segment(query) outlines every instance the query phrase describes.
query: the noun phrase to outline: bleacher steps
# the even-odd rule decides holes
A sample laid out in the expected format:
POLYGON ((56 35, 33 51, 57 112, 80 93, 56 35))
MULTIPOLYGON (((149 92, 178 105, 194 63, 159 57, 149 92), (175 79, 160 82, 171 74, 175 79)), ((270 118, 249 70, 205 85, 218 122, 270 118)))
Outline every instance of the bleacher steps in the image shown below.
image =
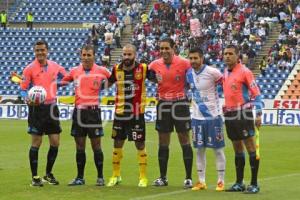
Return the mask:
POLYGON ((257 56, 255 58, 255 66, 253 70, 252 70, 255 76, 259 75, 260 73, 259 67, 259 63, 260 63, 263 57, 264 56, 268 56, 269 51, 272 46, 274 45, 277 40, 280 33, 281 27, 282 26, 278 23, 274 25, 270 31, 269 35, 265 44, 264 46, 263 44, 261 51, 259 51, 257 56))
MULTIPOLYGON (((122 33, 121 40, 121 45, 124 46, 124 45, 132 42, 132 38, 133 32, 134 24, 130 25, 127 25, 123 31, 122 33)), ((118 61, 121 58, 122 54, 122 49, 120 48, 115 48, 111 53, 111 61, 110 66, 114 66, 118 61)), ((150 2, 144 11, 147 11, 145 12, 149 13, 153 6, 158 0, 151 0, 150 2)), ((136 20, 139 21, 140 21, 140 19, 136 20)))
POLYGON ((295 65, 293 69, 290 73, 286 80, 275 97, 275 99, 281 99, 283 95, 284 95, 286 90, 288 90, 288 88, 292 83, 292 82, 295 78, 298 72, 299 74, 300 70, 300 60, 298 60, 298 61, 295 65))

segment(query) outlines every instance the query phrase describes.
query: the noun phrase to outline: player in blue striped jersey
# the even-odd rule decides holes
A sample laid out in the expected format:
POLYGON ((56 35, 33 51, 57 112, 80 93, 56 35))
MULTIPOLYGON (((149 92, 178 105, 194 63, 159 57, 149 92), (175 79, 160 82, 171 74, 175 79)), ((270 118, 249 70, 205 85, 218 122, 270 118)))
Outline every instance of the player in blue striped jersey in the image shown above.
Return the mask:
POLYGON ((223 122, 221 116, 221 112, 219 103, 219 99, 217 91, 217 85, 222 79, 222 75, 220 71, 210 66, 203 64, 203 54, 202 50, 196 48, 190 50, 189 57, 192 67, 192 68, 187 71, 186 78, 187 83, 192 93, 192 119, 193 141, 194 146, 197 150, 197 168, 199 180, 191 190, 202 190, 207 188, 205 181, 206 157, 206 148, 211 148, 214 150, 216 157, 216 166, 218 174, 218 178, 216 190, 219 191, 224 191, 225 160, 225 156, 223 148, 225 146, 223 130, 223 122))

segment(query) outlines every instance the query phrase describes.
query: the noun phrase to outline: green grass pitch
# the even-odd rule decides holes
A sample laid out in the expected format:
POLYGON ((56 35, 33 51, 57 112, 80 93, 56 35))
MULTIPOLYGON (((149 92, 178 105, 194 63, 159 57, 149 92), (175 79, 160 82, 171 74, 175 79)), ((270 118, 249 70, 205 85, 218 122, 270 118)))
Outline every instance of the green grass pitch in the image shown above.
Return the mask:
MULTIPOLYGON (((60 182, 59 186, 46 185, 40 188, 29 187, 30 179, 30 173, 28 157, 28 151, 30 144, 30 136, 26 133, 27 121, 9 120, 0 120, 0 199, 18 200, 45 199, 70 199, 74 200, 81 199, 175 199, 220 199, 224 200, 241 199, 260 199, 264 200, 285 199, 293 200, 300 199, 300 128, 276 126, 272 127, 262 127, 260 132, 261 158, 259 177, 261 192, 255 196, 236 193, 215 192, 216 180, 215 159, 212 151, 207 150, 207 177, 208 191, 194 191, 182 189, 184 177, 184 168, 180 148, 176 134, 172 135, 168 173, 169 186, 160 188, 150 186, 146 188, 138 188, 138 169, 136 151, 133 143, 125 143, 123 159, 121 163, 121 171, 123 182, 114 188, 95 186, 96 176, 96 171, 93 160, 93 156, 89 141, 87 141, 87 161, 85 171, 86 186, 68 187, 67 183, 76 176, 75 153, 75 145, 73 139, 70 135, 70 121, 62 122, 63 132, 61 136, 61 144, 58 157, 54 169, 54 174, 60 182)), ((157 156, 158 139, 153 123, 147 123, 147 151, 149 156, 148 163, 148 173, 149 185, 159 174, 157 156)), ((107 123, 105 127, 105 135, 102 139, 102 146, 104 153, 104 175, 107 182, 112 173, 111 157, 112 151, 112 141, 110 137, 111 123, 107 123)), ((227 139, 225 151, 227 161, 226 172, 226 186, 230 185, 235 179, 235 174, 232 145, 227 139)), ((43 176, 45 172, 45 165, 48 146, 48 140, 45 136, 39 154, 39 175, 43 176)), ((249 183, 250 170, 247 156, 245 172, 246 185, 249 183)), ((197 179, 194 153, 193 177, 194 183, 197 179)))

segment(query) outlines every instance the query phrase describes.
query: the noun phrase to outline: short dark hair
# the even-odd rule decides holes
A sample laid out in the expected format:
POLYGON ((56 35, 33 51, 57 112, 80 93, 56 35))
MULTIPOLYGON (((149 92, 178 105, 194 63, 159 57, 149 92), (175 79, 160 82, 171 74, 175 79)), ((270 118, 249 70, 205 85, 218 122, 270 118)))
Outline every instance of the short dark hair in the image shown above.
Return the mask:
POLYGON ((81 48, 80 54, 81 52, 82 54, 82 50, 93 50, 93 54, 95 57, 95 50, 94 45, 90 44, 84 44, 81 48))
POLYGON ((238 46, 237 46, 233 44, 230 44, 225 47, 226 48, 230 48, 234 49, 236 54, 239 55, 239 50, 238 46))
POLYGON ((42 40, 37 40, 35 43, 34 47, 38 45, 45 45, 47 50, 48 48, 48 43, 44 40, 40 39, 42 40))
POLYGON ((203 57, 203 50, 202 49, 197 47, 192 47, 194 48, 189 49, 189 53, 197 53, 201 56, 199 57, 203 57))
POLYGON ((165 37, 159 40, 161 41, 158 42, 165 42, 169 43, 171 48, 174 48, 175 44, 175 43, 173 39, 168 37, 165 37))

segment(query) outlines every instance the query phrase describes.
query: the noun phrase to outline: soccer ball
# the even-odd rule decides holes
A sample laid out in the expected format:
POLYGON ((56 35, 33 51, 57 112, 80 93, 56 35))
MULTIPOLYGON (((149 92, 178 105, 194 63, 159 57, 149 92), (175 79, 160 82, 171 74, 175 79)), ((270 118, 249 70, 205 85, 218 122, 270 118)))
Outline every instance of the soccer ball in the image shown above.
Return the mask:
POLYGON ((41 86, 35 86, 31 88, 28 93, 28 97, 29 103, 31 103, 37 105, 44 103, 45 99, 46 99, 47 93, 45 89, 41 86))

